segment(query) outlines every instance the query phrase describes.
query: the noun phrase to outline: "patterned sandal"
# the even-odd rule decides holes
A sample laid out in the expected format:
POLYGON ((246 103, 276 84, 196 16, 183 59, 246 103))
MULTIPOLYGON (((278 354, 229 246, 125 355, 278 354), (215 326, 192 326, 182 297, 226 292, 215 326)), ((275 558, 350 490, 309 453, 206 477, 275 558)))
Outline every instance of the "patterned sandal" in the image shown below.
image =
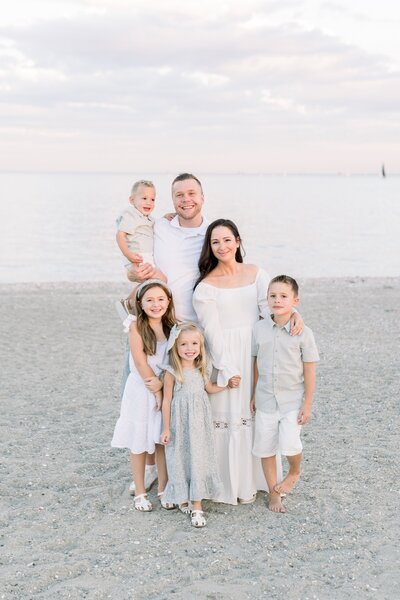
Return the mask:
POLYGON ((189 515, 191 512, 191 510, 188 502, 185 502, 178 504, 178 510, 184 514, 189 515))
POLYGON ((134 506, 136 510, 144 512, 148 512, 152 511, 152 505, 148 499, 147 495, 148 494, 145 493, 135 496, 134 501, 134 506))
POLYGON ((170 510, 175 509, 177 505, 169 502, 165 502, 163 499, 163 496, 164 492, 161 492, 157 494, 157 495, 160 501, 161 507, 165 509, 166 510, 170 510))
POLYGON ((204 513, 202 510, 192 510, 191 513, 191 524, 192 526, 197 528, 201 528, 205 526, 207 522, 205 518, 204 513))

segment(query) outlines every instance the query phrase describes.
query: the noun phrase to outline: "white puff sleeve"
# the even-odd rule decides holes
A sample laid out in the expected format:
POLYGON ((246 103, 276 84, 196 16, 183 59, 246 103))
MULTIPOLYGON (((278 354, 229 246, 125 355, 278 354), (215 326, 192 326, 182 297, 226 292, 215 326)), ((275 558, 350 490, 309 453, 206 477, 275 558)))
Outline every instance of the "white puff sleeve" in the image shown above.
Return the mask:
POLYGON ((217 380, 217 384, 222 387, 227 386, 229 380, 232 376, 240 374, 235 366, 235 362, 229 350, 224 343, 224 338, 220 321, 217 303, 217 288, 206 284, 200 283, 196 288, 193 295, 193 306, 198 318, 200 325, 204 331, 208 349, 210 353, 213 366, 218 370, 217 380))
POLYGON ((256 279, 257 293, 257 298, 259 313, 261 317, 265 318, 270 316, 270 312, 267 301, 267 292, 270 279, 269 275, 262 269, 259 269, 257 273, 256 279))

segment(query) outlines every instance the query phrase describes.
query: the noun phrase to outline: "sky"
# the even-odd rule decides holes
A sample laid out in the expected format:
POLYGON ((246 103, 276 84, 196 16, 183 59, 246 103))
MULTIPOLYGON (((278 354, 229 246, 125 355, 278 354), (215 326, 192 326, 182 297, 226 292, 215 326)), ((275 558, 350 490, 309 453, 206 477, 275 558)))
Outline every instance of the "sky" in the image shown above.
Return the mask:
POLYGON ((0 30, 0 171, 57 172, 147 172, 336 173, 378 173, 383 162, 387 172, 400 173, 400 3, 396 0, 225 0, 67 0, 17 0, 3 4, 0 30))

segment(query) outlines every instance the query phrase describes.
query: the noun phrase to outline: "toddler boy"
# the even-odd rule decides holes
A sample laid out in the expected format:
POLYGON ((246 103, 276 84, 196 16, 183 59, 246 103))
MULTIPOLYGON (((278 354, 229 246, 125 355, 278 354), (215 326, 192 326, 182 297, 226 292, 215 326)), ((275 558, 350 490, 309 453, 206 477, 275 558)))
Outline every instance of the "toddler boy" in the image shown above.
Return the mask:
POLYGON ((252 355, 256 357, 254 364, 254 380, 251 407, 252 412, 256 411, 253 455, 261 458, 262 465, 269 489, 269 510, 276 512, 285 512, 281 499, 281 494, 291 492, 300 477, 300 466, 302 458, 301 427, 310 420, 312 403, 316 378, 316 363, 319 357, 313 334, 307 326, 299 336, 290 336, 290 316, 299 302, 297 282, 289 276, 281 275, 272 279, 268 287, 267 298, 271 316, 256 323, 253 330, 252 355), (279 451, 288 458, 289 472, 282 482, 277 483, 276 455, 279 451))
MULTIPOLYGON (((134 264, 149 263, 154 267, 153 244, 154 219, 150 215, 155 207, 155 186, 151 181, 139 180, 133 185, 129 199, 129 205, 118 217, 116 221, 117 228, 116 241, 124 257, 124 265, 129 271, 134 264)), ((128 298, 118 301, 116 305, 117 310, 123 321, 133 308, 136 285, 128 298)), ((158 270, 154 268, 151 277, 166 281, 166 277, 158 270)))

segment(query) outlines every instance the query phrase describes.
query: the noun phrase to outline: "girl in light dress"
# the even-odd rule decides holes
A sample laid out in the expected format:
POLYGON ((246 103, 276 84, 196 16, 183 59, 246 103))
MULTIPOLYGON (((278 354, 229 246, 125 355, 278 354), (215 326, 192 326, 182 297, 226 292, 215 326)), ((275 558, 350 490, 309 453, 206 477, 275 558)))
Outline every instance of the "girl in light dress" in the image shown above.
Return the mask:
POLYGON ((137 510, 148 512, 153 509, 146 493, 144 479, 146 455, 156 453, 156 460, 158 471, 158 495, 164 509, 175 508, 172 504, 164 501, 163 494, 167 481, 164 447, 160 444, 161 422, 162 383, 158 377, 161 371, 157 365, 165 362, 167 350, 167 340, 175 321, 174 309, 171 291, 166 284, 158 280, 152 279, 144 282, 137 288, 135 300, 137 318, 132 315, 127 317, 126 323, 129 328, 130 360, 130 373, 126 382, 122 399, 120 416, 115 427, 111 446, 121 448, 129 448, 131 452, 131 460, 132 474, 135 485, 135 494, 134 505, 137 510))
POLYGON ((169 503, 177 504, 181 511, 191 515, 191 524, 195 527, 205 527, 206 521, 202 507, 202 499, 215 497, 219 493, 220 484, 215 451, 210 402, 207 394, 213 394, 225 389, 211 382, 209 378, 203 334, 195 323, 184 323, 174 327, 171 331, 168 347, 170 354, 170 365, 163 365, 165 370, 162 412, 164 427, 160 440, 166 445, 166 456, 169 479, 164 494, 164 500, 169 503), (190 512, 189 501, 193 507, 190 512))

